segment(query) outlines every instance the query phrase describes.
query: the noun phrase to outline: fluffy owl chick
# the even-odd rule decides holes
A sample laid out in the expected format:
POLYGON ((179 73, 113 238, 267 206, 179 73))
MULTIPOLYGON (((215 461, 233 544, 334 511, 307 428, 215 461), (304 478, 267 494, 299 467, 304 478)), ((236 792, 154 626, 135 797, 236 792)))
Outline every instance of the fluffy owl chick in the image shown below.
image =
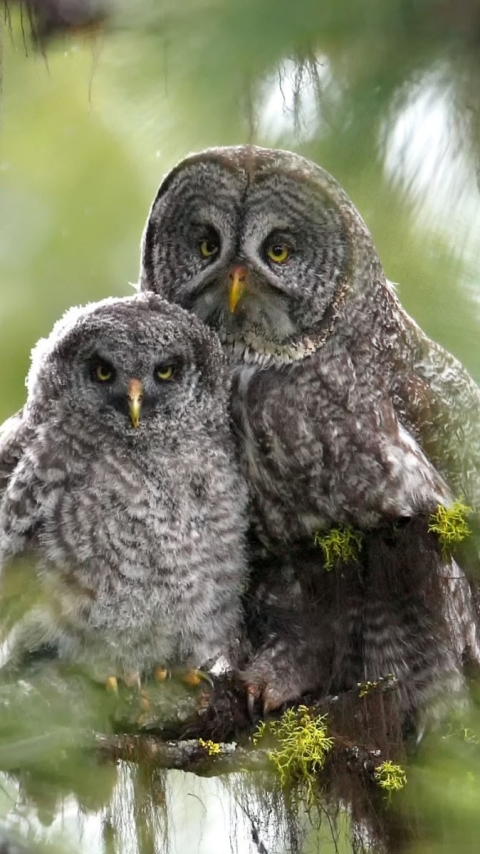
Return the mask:
POLYGON ((12 632, 15 650, 34 650, 45 645, 55 648, 61 659, 85 665, 97 679, 146 672, 157 666, 181 665, 196 668, 221 656, 232 659, 240 637, 240 595, 245 575, 243 535, 246 491, 235 462, 227 415, 228 379, 221 348, 214 335, 192 316, 152 294, 104 301, 68 311, 45 340, 33 349, 26 407, 5 433, 0 451, 7 464, 23 450, 10 475, 0 505, 0 587, 11 589, 17 574, 28 586, 30 600, 12 632))
POLYGON ((257 540, 277 561, 276 578, 270 574, 271 557, 254 559, 262 587, 270 577, 257 620, 264 618, 270 601, 275 601, 274 617, 267 621, 265 648, 251 668, 250 679, 264 694, 270 707, 318 685, 338 690, 393 673, 401 682, 403 707, 414 706, 428 695, 427 687, 447 672, 446 686, 461 683, 461 650, 471 636, 473 614, 470 591, 461 572, 462 594, 455 596, 457 570, 428 533, 429 515, 458 496, 480 508, 480 392, 458 362, 424 335, 403 310, 386 278, 369 232, 350 199, 329 173, 294 153, 244 146, 206 150, 183 160, 163 179, 144 231, 140 284, 195 313, 219 333, 233 368, 233 415, 252 501, 252 522, 257 540), (342 562, 335 573, 325 573, 321 551, 313 552, 314 537, 345 526, 361 532, 363 545, 354 563, 342 562))

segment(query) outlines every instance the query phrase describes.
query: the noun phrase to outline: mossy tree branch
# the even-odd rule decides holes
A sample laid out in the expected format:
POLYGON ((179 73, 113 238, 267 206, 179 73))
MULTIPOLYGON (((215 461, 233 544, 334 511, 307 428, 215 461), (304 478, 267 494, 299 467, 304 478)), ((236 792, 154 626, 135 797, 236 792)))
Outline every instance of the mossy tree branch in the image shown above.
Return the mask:
MULTIPOLYGON (((153 767, 188 771, 201 776, 216 776, 238 771, 268 771, 278 774, 279 765, 283 768, 286 760, 295 777, 295 770, 300 768, 303 781, 311 769, 312 779, 326 781, 339 773, 339 769, 362 779, 365 785, 378 786, 378 769, 381 763, 403 757, 403 746, 399 724, 395 717, 395 682, 389 678, 368 686, 360 685, 354 690, 319 700, 311 697, 306 705, 293 706, 261 726, 251 720, 248 714, 244 690, 225 677, 216 682, 214 689, 185 693, 156 691, 149 708, 145 709, 145 693, 140 706, 131 692, 125 700, 120 699, 116 715, 116 733, 112 735, 96 735, 95 744, 102 756, 110 759, 149 764, 153 767), (305 742, 297 739, 301 724, 306 721, 306 752, 292 758, 291 751, 305 742), (282 755, 288 746, 288 757, 282 755), (314 760, 310 768, 314 748, 314 760)), ((288 783, 284 774, 279 783, 288 783)))

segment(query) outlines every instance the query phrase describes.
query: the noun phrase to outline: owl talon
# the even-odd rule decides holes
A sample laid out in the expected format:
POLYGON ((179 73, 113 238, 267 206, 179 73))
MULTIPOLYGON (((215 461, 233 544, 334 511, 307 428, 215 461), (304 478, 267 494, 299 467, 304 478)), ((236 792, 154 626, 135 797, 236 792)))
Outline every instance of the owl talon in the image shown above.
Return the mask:
POLYGON ((274 661, 272 665, 272 652, 271 648, 266 648, 250 665, 246 670, 239 674, 246 687, 248 712, 251 718, 259 717, 260 711, 263 716, 267 716, 276 711, 288 701, 297 702, 305 692, 315 689, 316 685, 314 680, 307 680, 303 678, 296 661, 289 659, 289 667, 280 666, 274 661), (257 704, 259 708, 256 715, 254 714, 257 704))
POLYGON ((257 691, 254 687, 249 685, 247 688, 247 708, 249 717, 252 721, 256 719, 255 708, 258 697, 257 691))
POLYGON ((191 668, 183 672, 181 676, 182 682, 191 687, 198 687, 203 682, 207 682, 212 689, 214 687, 214 683, 210 676, 204 671, 195 668, 191 668))
POLYGON ((150 710, 151 706, 150 698, 148 696, 145 692, 142 692, 141 695, 139 704, 141 709, 142 713, 146 713, 150 710))
MULTIPOLYGON (((210 687, 214 688, 214 683, 209 674, 204 671, 194 668, 189 668, 189 669, 177 671, 177 674, 183 683, 191 687, 197 687, 203 682, 207 682, 210 687)), ((168 669, 160 667, 157 667, 154 672, 154 679, 158 682, 163 682, 172 677, 172 671, 168 669)))
POLYGON ((265 692, 262 697, 263 701, 262 711, 263 717, 267 716, 278 709, 283 703, 278 697, 269 696, 267 692, 265 692))
POLYGON ((133 671, 131 672, 124 673, 123 680, 124 683, 127 688, 140 690, 141 686, 141 681, 139 673, 133 671))
POLYGON ((114 676, 110 676, 106 681, 105 686, 106 690, 112 693, 117 695, 118 693, 118 681, 116 677, 114 676))
POLYGON ((275 711, 284 702, 276 696, 269 693, 268 688, 260 689, 252 685, 248 685, 247 690, 247 707, 249 716, 251 720, 255 720, 259 717, 255 710, 258 704, 262 703, 262 716, 265 717, 275 711))

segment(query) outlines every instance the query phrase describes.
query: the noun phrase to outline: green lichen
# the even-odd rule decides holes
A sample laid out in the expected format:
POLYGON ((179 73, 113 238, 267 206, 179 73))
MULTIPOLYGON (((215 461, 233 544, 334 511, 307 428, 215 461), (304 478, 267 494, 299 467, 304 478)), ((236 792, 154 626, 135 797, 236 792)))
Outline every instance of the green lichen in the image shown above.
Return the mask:
POLYGON ((300 782, 304 784, 308 801, 313 799, 316 774, 323 768, 328 752, 332 749, 334 741, 328 734, 326 715, 316 716, 306 706, 302 705, 297 708, 286 710, 279 720, 268 723, 261 722, 254 736, 255 745, 268 734, 274 737, 277 747, 269 752, 269 757, 279 777, 281 785, 285 786, 294 781, 300 782))
POLYGON ((367 682, 358 683, 359 693, 359 698, 363 697, 375 690, 378 686, 378 681, 365 681, 367 682))
POLYGON ((359 699, 374 691, 379 689, 383 691, 395 687, 398 682, 397 678, 392 674, 387 674, 386 676, 382 677, 375 681, 368 681, 356 683, 359 690, 359 699))
POLYGON ((467 523, 466 518, 473 510, 459 501, 455 501, 450 507, 438 506, 436 512, 429 517, 429 532, 434 533, 438 536, 444 554, 448 554, 455 546, 469 536, 472 532, 467 523))
POLYGON ((374 769, 374 777, 378 785, 387 792, 390 797, 393 792, 399 791, 404 788, 407 782, 407 778, 405 770, 399 765, 394 763, 389 760, 385 760, 374 769))
POLYGON ((314 544, 322 549, 324 557, 324 566, 326 570, 331 570, 339 563, 353 560, 357 560, 359 551, 361 550, 363 537, 361 533, 350 528, 345 527, 341 528, 333 528, 329 531, 325 533, 316 533, 314 539, 314 544))
POLYGON ((269 725, 264 721, 259 722, 255 731, 252 737, 252 742, 254 746, 257 746, 262 739, 268 734, 269 730, 269 725))

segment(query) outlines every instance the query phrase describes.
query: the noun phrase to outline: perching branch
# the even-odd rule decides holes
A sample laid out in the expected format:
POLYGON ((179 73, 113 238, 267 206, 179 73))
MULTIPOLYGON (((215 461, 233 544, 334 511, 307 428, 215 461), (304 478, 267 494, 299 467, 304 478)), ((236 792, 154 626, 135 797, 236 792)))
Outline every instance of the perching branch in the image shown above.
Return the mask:
MULTIPOLYGON (((251 771, 272 770, 268 745, 251 743, 251 737, 257 728, 248 715, 245 692, 225 677, 215 683, 215 688, 198 692, 158 691, 150 699, 142 698, 143 710, 138 715, 138 704, 132 701, 119 709, 117 716, 117 735, 97 735, 96 744, 102 754, 110 759, 149 763, 155 767, 190 771, 201 776, 217 776, 240 770, 251 771)), ((401 745, 394 708, 395 683, 388 678, 376 684, 365 685, 339 695, 326 697, 320 701, 312 698, 308 705, 310 716, 327 716, 329 735, 333 736, 333 747, 325 764, 325 773, 340 767, 372 781, 375 769, 384 758, 391 759, 401 745)))
POLYGON ((200 776, 218 776, 240 770, 251 771, 267 770, 270 766, 268 751, 264 749, 246 749, 232 742, 228 743, 203 742, 198 739, 171 741, 166 742, 155 736, 142 734, 110 736, 97 735, 96 740, 100 753, 108 759, 128 761, 139 763, 144 762, 159 768, 189 771, 200 776))

